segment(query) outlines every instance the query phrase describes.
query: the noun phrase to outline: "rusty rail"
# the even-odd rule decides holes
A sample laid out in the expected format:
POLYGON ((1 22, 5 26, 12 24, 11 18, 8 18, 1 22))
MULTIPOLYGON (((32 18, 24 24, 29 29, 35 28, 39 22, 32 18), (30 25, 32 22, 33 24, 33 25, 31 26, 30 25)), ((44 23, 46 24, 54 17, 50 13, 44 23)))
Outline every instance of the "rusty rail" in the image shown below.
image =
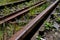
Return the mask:
POLYGON ((59 0, 56 1, 48 7, 49 7, 39 14, 38 16, 29 22, 23 29, 19 31, 10 38, 9 40, 30 40, 30 37, 29 36, 31 36, 32 34, 30 34, 32 30, 32 32, 35 27, 38 27, 36 26, 41 20, 44 19, 46 15, 50 14, 56 7, 58 5, 59 2, 59 0), (30 35, 29 34, 30 34, 30 35), (26 38, 27 37, 27 38, 26 38))
POLYGON ((24 13, 32 9, 33 8, 34 8, 43 4, 47 2, 45 0, 44 2, 40 2, 34 5, 33 6, 23 10, 19 12, 15 13, 12 14, 2 18, 1 20, 0 18, 0 24, 1 24, 10 20, 18 16, 23 16, 21 15, 26 14, 24 13))

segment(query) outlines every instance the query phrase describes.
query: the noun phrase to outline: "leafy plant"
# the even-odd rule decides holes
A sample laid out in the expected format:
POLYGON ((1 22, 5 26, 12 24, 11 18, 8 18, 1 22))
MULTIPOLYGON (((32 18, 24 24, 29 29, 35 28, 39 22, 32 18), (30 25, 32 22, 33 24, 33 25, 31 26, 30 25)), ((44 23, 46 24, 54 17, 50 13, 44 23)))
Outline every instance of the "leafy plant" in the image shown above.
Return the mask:
POLYGON ((46 25, 44 25, 46 30, 50 30, 52 27, 52 23, 47 22, 43 23, 46 25))
POLYGON ((60 22, 60 17, 57 17, 56 20, 59 24, 60 22))
POLYGON ((41 40, 42 36, 39 35, 37 36, 36 37, 37 40, 41 40))
POLYGON ((19 26, 23 26, 27 24, 27 22, 19 22, 18 24, 19 26))
POLYGON ((54 14, 56 22, 60 23, 60 18, 57 13, 54 14))

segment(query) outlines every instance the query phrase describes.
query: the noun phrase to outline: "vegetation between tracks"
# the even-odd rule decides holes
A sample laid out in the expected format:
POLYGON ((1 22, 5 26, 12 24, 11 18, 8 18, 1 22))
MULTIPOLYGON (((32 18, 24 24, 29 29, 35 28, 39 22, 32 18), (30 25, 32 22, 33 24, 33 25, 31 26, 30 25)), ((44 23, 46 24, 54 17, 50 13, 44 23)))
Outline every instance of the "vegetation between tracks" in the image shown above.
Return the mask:
POLYGON ((34 4, 39 2, 41 0, 30 0, 32 1, 22 3, 15 5, 13 4, 9 6, 4 6, 4 8, 0 8, 0 15, 5 16, 15 12, 25 8, 30 6, 34 4))
POLYGON ((7 24, 7 22, 0 25, 0 26, 1 31, 0 29, 1 33, 0 35, 2 40, 4 39, 8 39, 14 34, 18 31, 22 29, 23 27, 24 26, 31 20, 34 18, 41 12, 45 9, 46 9, 47 6, 48 8, 49 3, 45 3, 47 4, 43 4, 42 6, 35 7, 37 8, 32 9, 24 16, 18 19, 19 18, 15 18, 15 21, 11 22, 13 21, 9 21, 7 24))

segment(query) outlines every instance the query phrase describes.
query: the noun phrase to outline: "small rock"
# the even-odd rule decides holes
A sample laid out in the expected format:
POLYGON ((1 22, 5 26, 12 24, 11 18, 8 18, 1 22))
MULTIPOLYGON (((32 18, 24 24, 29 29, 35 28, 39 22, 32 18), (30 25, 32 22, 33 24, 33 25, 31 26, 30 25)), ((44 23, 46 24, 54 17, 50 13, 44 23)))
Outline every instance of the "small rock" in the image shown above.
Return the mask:
POLYGON ((53 26, 58 30, 60 26, 59 27, 58 23, 57 24, 55 21, 53 26))
POLYGON ((55 31, 55 35, 58 35, 57 31, 56 33, 55 31))

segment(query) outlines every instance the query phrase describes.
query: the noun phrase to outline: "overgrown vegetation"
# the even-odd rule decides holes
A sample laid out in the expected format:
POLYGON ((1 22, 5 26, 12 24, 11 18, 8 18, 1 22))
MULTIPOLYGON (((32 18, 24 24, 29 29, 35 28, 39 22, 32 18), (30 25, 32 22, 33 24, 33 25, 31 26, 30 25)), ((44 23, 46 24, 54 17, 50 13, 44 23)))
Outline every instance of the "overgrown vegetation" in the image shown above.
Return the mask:
POLYGON ((60 14, 58 13, 54 13, 56 14, 53 14, 56 22, 59 23, 60 23, 60 14))
POLYGON ((1 5, 12 2, 18 1, 20 0, 0 0, 0 5, 1 5))
POLYGON ((32 9, 29 11, 27 16, 29 16, 27 18, 29 19, 31 16, 32 18, 40 13, 45 9, 48 7, 49 3, 46 3, 42 5, 32 9))
POLYGON ((60 17, 57 17, 56 20, 59 24, 60 22, 60 17))
MULTIPOLYGON (((21 30, 30 20, 33 19, 32 17, 37 17, 35 15, 39 14, 39 13, 41 13, 43 10, 46 9, 46 7, 48 7, 48 3, 42 5, 40 6, 30 10, 30 11, 27 13, 28 14, 22 17, 21 17, 19 19, 15 19, 15 21, 12 22, 5 23, 3 25, 0 25, 0 28, 1 30, 0 30, 1 32, 0 35, 1 36, 0 39, 4 40, 3 39, 9 39, 11 36, 17 32, 17 31, 21 30)), ((4 15, 9 14, 10 12, 14 10, 14 11, 17 11, 15 9, 16 6, 12 7, 12 9, 10 9, 6 7, 3 9, 3 12, 1 14, 3 14, 4 13, 4 15), (12 9, 14 9, 12 10, 12 9)), ((22 7, 22 6, 19 6, 19 7, 22 7)), ((19 8, 17 7, 16 9, 19 8)), ((0 11, 1 12, 2 10, 0 11)), ((24 7, 24 6, 23 6, 24 7)), ((39 39, 39 38, 38 38, 39 39)))
POLYGON ((15 5, 13 4, 8 7, 8 6, 3 7, 5 8, 0 9, 0 15, 1 15, 5 16, 17 11, 23 9, 36 3, 40 1, 41 0, 30 0, 32 1, 22 3, 15 5))

